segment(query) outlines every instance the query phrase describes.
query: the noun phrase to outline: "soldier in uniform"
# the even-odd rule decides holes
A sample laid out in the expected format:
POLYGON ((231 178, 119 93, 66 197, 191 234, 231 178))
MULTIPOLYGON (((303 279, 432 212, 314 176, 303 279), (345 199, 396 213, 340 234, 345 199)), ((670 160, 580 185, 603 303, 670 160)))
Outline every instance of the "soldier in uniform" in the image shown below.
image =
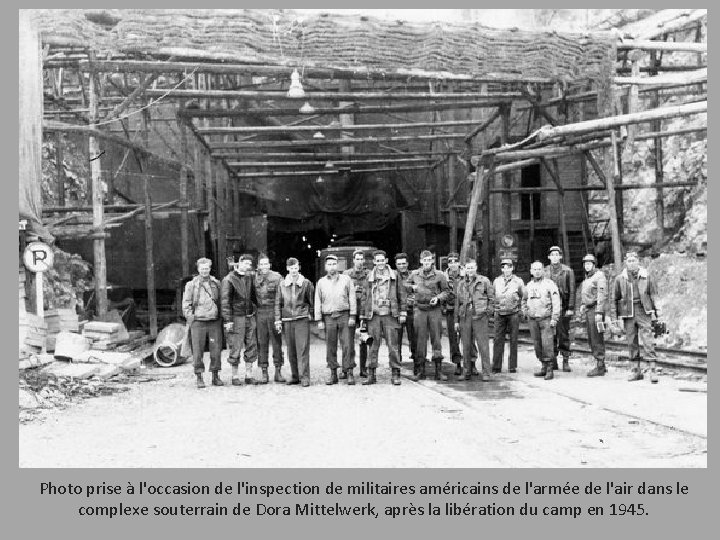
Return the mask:
POLYGON ((255 276, 255 284, 258 301, 257 324, 257 332, 259 359, 258 363, 262 370, 262 377, 260 383, 264 384, 268 382, 268 362, 270 345, 272 345, 274 369, 274 382, 282 383, 286 382, 281 373, 284 362, 282 349, 281 336, 275 329, 274 322, 274 311, 275 299, 282 276, 277 272, 270 269, 271 265, 269 258, 266 254, 262 253, 258 257, 258 267, 255 276))
POLYGON ((534 344, 535 353, 542 366, 540 370, 533 375, 537 377, 543 377, 547 380, 553 379, 553 363, 554 353, 553 332, 557 325, 561 310, 561 303, 558 288, 552 280, 544 276, 544 270, 541 261, 532 262, 531 269, 532 278, 527 284, 523 295, 522 306, 523 315, 528 318, 530 331, 534 344))
POLYGON ((313 316, 314 305, 314 288, 311 282, 299 273, 300 263, 296 258, 291 257, 286 260, 287 275, 280 283, 275 303, 275 324, 278 334, 284 331, 291 371, 291 379, 287 382, 288 386, 300 384, 307 388, 310 384, 309 354, 310 342, 310 322, 313 316))
POLYGON ((442 304, 448 299, 449 289, 445 275, 434 268, 434 255, 425 249, 420 256, 422 267, 411 273, 408 283, 415 295, 414 325, 417 337, 416 354, 416 361, 420 378, 425 378, 425 367, 428 335, 432 344, 432 357, 435 367, 435 380, 447 381, 447 376, 442 373, 442 348, 441 344, 442 324, 442 304))
POLYGON ((472 376, 473 349, 475 343, 480 353, 482 368, 481 380, 485 382, 490 381, 491 364, 490 360, 488 322, 493 313, 494 307, 494 290, 493 286, 488 278, 477 273, 477 262, 473 259, 468 259, 465 264, 465 276, 456 283, 454 313, 456 318, 454 326, 455 331, 459 331, 462 337, 463 351, 465 362, 465 380, 470 380, 472 376))
POLYGON ((404 289, 397 273, 387 265, 386 253, 380 249, 373 253, 374 269, 368 273, 364 287, 364 293, 361 312, 361 317, 368 321, 368 331, 373 339, 370 353, 368 378, 362 384, 367 385, 376 384, 376 370, 378 363, 378 354, 382 338, 384 337, 388 348, 391 371, 391 383, 396 386, 401 384, 400 374, 401 370, 397 348, 398 327, 406 321, 406 302, 404 289))
POLYGON ((209 340, 210 358, 210 364, 209 369, 212 374, 212 383, 215 387, 224 385, 218 374, 221 369, 222 335, 222 327, 219 307, 221 283, 209 273, 212 263, 210 259, 201 258, 196 261, 199 274, 186 284, 184 291, 182 302, 183 313, 190 328, 190 338, 193 360, 193 368, 197 378, 197 388, 205 388, 203 377, 204 368, 203 357, 206 340, 209 340))
POLYGON ((638 254, 634 252, 627 252, 625 262, 626 268, 615 278, 611 292, 611 318, 613 326, 617 326, 618 317, 622 318, 628 345, 630 361, 638 362, 632 369, 628 381, 642 380, 644 376, 640 368, 640 352, 638 336, 642 344, 645 359, 650 362, 650 383, 657 383, 657 378, 655 372, 657 358, 652 330, 652 322, 657 320, 657 309, 655 301, 656 291, 655 281, 650 275, 647 269, 640 266, 638 254))
POLYGON ((454 329, 455 317, 455 290, 457 283, 462 279, 459 261, 459 254, 455 252, 450 252, 447 257, 448 267, 444 274, 448 283, 448 297, 444 304, 442 309, 446 319, 446 323, 448 334, 451 360, 456 366, 454 374, 459 377, 463 371, 462 367, 463 355, 461 352, 457 333, 454 329))
MULTIPOLYGON (((399 362, 402 363, 402 345, 403 329, 407 331, 409 349, 411 353, 410 357, 415 365, 415 355, 416 341, 414 329, 414 320, 413 316, 414 302, 414 294, 408 282, 411 273, 409 269, 407 254, 401 252, 395 255, 395 267, 401 281, 402 285, 405 289, 407 305, 407 314, 405 324, 400 326, 398 330, 398 350, 399 362)), ((413 375, 417 376, 416 368, 413 375)))
POLYGON ((588 377, 602 376, 606 374, 604 332, 597 327, 604 321, 607 293, 607 281, 604 273, 596 268, 597 261, 593 254, 588 254, 582 259, 585 272, 585 278, 581 285, 581 301, 580 314, 585 317, 588 338, 593 356, 596 360, 596 367, 586 373, 588 377))
POLYGON ((326 384, 330 385, 338 383, 337 369, 338 369, 337 355, 338 337, 342 353, 342 369, 349 385, 355 385, 353 370, 355 366, 350 354, 350 329, 355 327, 357 308, 355 292, 351 277, 344 274, 338 274, 337 269, 338 261, 337 256, 330 254, 325 257, 326 276, 320 279, 315 290, 315 299, 314 304, 315 318, 318 322, 318 329, 326 331, 326 358, 330 376, 326 384))
POLYGON ((546 277, 554 281, 558 289, 561 301, 562 310, 558 321, 554 339, 554 348, 553 369, 559 369, 557 361, 558 351, 563 357, 562 371, 567 372, 571 371, 569 364, 570 348, 570 322, 574 313, 575 301, 575 278, 573 270, 568 266, 560 262, 563 255, 559 246, 551 246, 548 257, 551 263, 545 267, 546 277))
POLYGON ((257 357, 257 348, 256 311, 258 302, 255 286, 255 278, 251 271, 252 257, 248 254, 242 254, 234 270, 223 278, 221 286, 221 295, 222 313, 225 324, 225 330, 229 333, 230 349, 229 362, 232 369, 232 385, 241 386, 238 371, 241 353, 244 348, 244 358, 246 371, 244 380, 245 384, 254 384, 253 371, 253 364, 257 357))
POLYGON ((494 333, 493 356, 493 373, 500 373, 502 369, 505 340, 505 334, 509 331, 510 337, 508 368, 509 373, 515 373, 517 369, 517 350, 520 308, 525 287, 523 280, 513 274, 513 261, 509 259, 501 259, 501 266, 502 274, 494 280, 494 295, 495 300, 494 319, 495 324, 494 333))
MULTIPOLYGON (((353 267, 345 271, 344 274, 349 276, 352 280, 359 313, 362 302, 363 294, 363 287, 369 272, 365 266, 365 253, 361 250, 356 250, 353 254, 353 267)), ((360 370, 359 375, 363 378, 367 378, 367 360, 368 346, 364 341, 360 341, 359 346, 359 362, 360 370)), ((350 353, 350 362, 354 367, 356 354, 354 345, 357 328, 356 326, 350 329, 351 334, 350 353)), ((347 379, 347 374, 343 371, 339 378, 342 379, 347 379)))

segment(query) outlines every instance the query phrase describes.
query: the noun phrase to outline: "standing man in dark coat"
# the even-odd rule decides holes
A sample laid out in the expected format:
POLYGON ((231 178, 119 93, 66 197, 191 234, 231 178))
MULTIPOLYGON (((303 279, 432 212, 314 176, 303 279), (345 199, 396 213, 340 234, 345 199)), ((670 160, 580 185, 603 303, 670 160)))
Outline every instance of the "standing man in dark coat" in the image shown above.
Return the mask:
POLYGON ((376 384, 376 371, 378 364, 378 354, 382 338, 384 337, 388 348, 391 371, 391 384, 396 385, 401 385, 400 374, 401 367, 398 357, 397 345, 398 327, 406 321, 406 302, 404 289, 396 272, 387 265, 387 257, 385 251, 378 250, 373 253, 374 269, 369 272, 364 289, 364 295, 361 311, 361 317, 368 321, 368 331, 373 340, 370 352, 368 379, 361 384, 367 385, 376 384))
POLYGON ((414 320, 417 339, 416 352, 416 361, 420 378, 425 379, 425 366, 427 350, 427 341, 429 335, 432 345, 432 357, 435 367, 435 379, 441 381, 448 381, 447 376, 442 373, 442 347, 441 343, 442 327, 442 305, 447 299, 449 295, 449 288, 445 275, 434 268, 434 256, 430 251, 424 250, 421 254, 421 268, 412 272, 408 282, 415 295, 415 305, 414 320))
POLYGON ((655 373, 657 356, 655 350, 654 336, 652 329, 652 322, 657 320, 657 309, 655 299, 657 292, 655 281, 650 275, 647 269, 640 266, 638 254, 634 252, 627 252, 625 262, 626 268, 615 278, 611 293, 611 318, 613 326, 617 326, 617 319, 622 318, 628 345, 630 362, 638 362, 632 369, 628 381, 642 380, 644 376, 640 368, 640 352, 639 341, 641 341, 645 359, 650 362, 650 383, 657 383, 657 378, 655 373))
POLYGON ((260 382, 264 384, 268 382, 269 352, 271 344, 272 346, 274 368, 274 382, 282 383, 286 382, 281 373, 284 362, 282 348, 281 334, 276 331, 274 323, 274 309, 277 292, 282 277, 279 273, 272 270, 269 258, 266 254, 262 253, 258 256, 258 267, 255 276, 255 284, 258 301, 257 324, 257 331, 259 358, 258 362, 262 370, 262 377, 260 382))
POLYGON ((597 363, 595 368, 586 373, 588 377, 602 376, 606 375, 604 332, 599 328, 604 322, 604 315, 606 306, 607 290, 607 282, 604 272, 596 268, 597 261, 593 254, 588 254, 582 259, 585 272, 585 278, 581 285, 580 300, 581 298, 580 314, 585 318, 587 333, 591 351, 597 363))
POLYGON ((215 387, 224 385, 217 374, 221 369, 222 335, 222 322, 219 309, 221 284, 217 279, 210 275, 210 271, 212 263, 210 259, 201 258, 196 261, 199 274, 186 284, 184 291, 182 302, 183 313, 190 328, 190 336, 193 359, 193 366, 197 379, 197 388, 205 388, 203 377, 204 368, 203 357, 206 341, 209 340, 210 358, 209 370, 212 374, 212 383, 215 387))
POLYGON ((229 333, 230 349, 229 362, 232 368, 232 384, 239 387, 241 383, 238 373, 241 352, 244 348, 245 374, 244 384, 255 384, 252 374, 253 370, 253 364, 257 358, 257 345, 256 312, 258 303, 255 285, 255 278, 251 271, 252 257, 248 254, 243 254, 232 272, 223 278, 221 289, 222 311, 225 329, 229 333))
POLYGON ((308 387, 310 383, 309 352, 310 342, 310 323, 312 319, 314 307, 314 288, 311 282, 299 273, 300 263, 296 258, 290 257, 286 262, 288 273, 281 283, 276 297, 275 310, 275 325, 278 333, 284 332, 292 375, 287 384, 292 385, 300 384, 304 387, 308 387))
POLYGON ((568 266, 561 263, 562 252, 559 246, 551 246, 548 257, 552 263, 545 268, 546 277, 554 281, 560 294, 561 310, 554 337, 554 348, 553 369, 559 369, 557 361, 558 351, 563 357, 563 364, 562 369, 565 373, 571 371, 569 364, 570 348, 570 322, 574 313, 575 303, 575 278, 573 270, 568 266))
MULTIPOLYGON (((349 276, 352 280, 356 298, 356 305, 359 313, 363 295, 363 289, 367 276, 369 272, 365 266, 365 253, 361 250, 355 250, 353 254, 353 267, 345 271, 344 274, 349 276)), ((359 350, 359 375, 363 378, 367 378, 367 364, 368 346, 364 341, 360 341, 358 346, 359 350)), ((356 326, 351 328, 350 345, 351 362, 354 367, 355 363, 355 335, 358 330, 356 326)), ((347 378, 347 374, 343 371, 339 378, 343 379, 347 378)))
MULTIPOLYGON (((398 330, 398 352, 399 362, 402 363, 402 347, 403 329, 407 332, 410 357, 415 367, 416 347, 416 340, 414 328, 414 294, 408 282, 411 274, 409 268, 408 257, 406 253, 401 252, 395 255, 395 266, 396 270, 406 294, 407 310, 406 322, 398 330)), ((419 375, 414 367, 414 376, 419 375)))

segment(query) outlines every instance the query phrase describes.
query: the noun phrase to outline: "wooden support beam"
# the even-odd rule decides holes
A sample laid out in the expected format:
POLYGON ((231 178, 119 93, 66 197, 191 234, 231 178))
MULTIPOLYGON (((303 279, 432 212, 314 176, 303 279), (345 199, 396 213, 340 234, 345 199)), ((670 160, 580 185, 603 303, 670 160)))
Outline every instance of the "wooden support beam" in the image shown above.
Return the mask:
POLYGON ((625 125, 638 124, 660 119, 665 119, 707 112, 707 101, 677 106, 664 107, 630 114, 620 115, 553 127, 546 127, 538 133, 538 140, 542 141, 553 137, 574 135, 596 131, 610 130, 625 125))
POLYGON ((237 178, 255 178, 278 177, 315 176, 321 175, 324 176, 333 176, 345 174, 365 174, 379 172, 396 172, 420 170, 427 170, 435 167, 437 164, 429 164, 425 166, 385 167, 362 169, 354 169, 348 168, 343 170, 331 169, 304 170, 296 171, 276 171, 272 170, 268 171, 248 172, 236 173, 232 175, 237 178))
POLYGON ((657 88, 689 85, 707 82, 707 68, 702 68, 697 70, 680 73, 675 73, 646 77, 641 77, 634 74, 630 77, 614 77, 613 82, 618 85, 635 85, 652 86, 657 88))
POLYGON ((155 281, 154 249, 153 228, 152 203, 149 187, 149 181, 147 177, 143 180, 143 185, 145 204, 145 249, 146 271, 146 280, 148 307, 150 336, 153 339, 157 337, 158 331, 158 320, 155 281))
POLYGON ((445 100, 460 101, 475 100, 482 98, 502 100, 509 99, 522 98, 522 94, 518 92, 508 92, 483 95, 477 92, 434 93, 422 92, 389 93, 383 92, 340 92, 306 91, 304 97, 288 97, 287 91, 263 90, 207 90, 151 89, 144 92, 151 97, 157 97, 191 99, 207 98, 212 99, 229 99, 240 100, 244 99, 265 100, 300 101, 338 100, 349 101, 421 101, 432 100, 441 101, 445 100))
POLYGON ((681 42, 655 41, 649 40, 624 40, 617 43, 617 50, 631 50, 636 49, 646 51, 661 51, 676 52, 680 51, 687 52, 696 52, 700 53, 707 52, 707 43, 681 42))
POLYGON ((495 179, 495 160, 491 155, 489 158, 489 171, 482 181, 486 184, 483 189, 482 206, 483 235, 482 248, 481 246, 484 274, 486 276, 490 276, 492 271, 490 243, 491 243, 491 217, 490 190, 495 179))
POLYGON ((181 269, 181 277, 188 275, 191 271, 189 260, 188 246, 189 240, 188 206, 188 172, 186 164, 188 159, 188 153, 187 132, 183 122, 178 119, 178 126, 180 130, 180 160, 182 164, 180 170, 179 185, 180 201, 179 205, 181 210, 180 219, 181 269))
POLYGON ((699 9, 693 11, 690 13, 666 22, 658 26, 641 32, 633 37, 638 40, 650 40, 659 36, 681 30, 689 26, 699 20, 707 17, 707 9, 699 9))
MULTIPOLYGON (((360 159, 356 160, 347 159, 343 160, 300 161, 227 161, 228 167, 273 167, 277 168, 290 167, 310 167, 314 166, 323 167, 330 163, 336 167, 347 167, 368 165, 387 164, 420 163, 432 161, 436 161, 436 158, 430 157, 422 158, 370 159, 364 160, 360 159)), ((344 154, 347 156, 352 156, 355 154, 344 154)))
MULTIPOLYGON (((449 210, 449 215, 448 217, 450 230, 449 245, 449 252, 457 252, 457 231, 458 227, 457 220, 457 211, 451 206, 449 210)), ((447 167, 446 169, 448 177, 447 188, 448 186, 448 204, 450 204, 450 198, 454 195, 455 189, 455 166, 454 159, 447 160, 447 167)))
MULTIPOLYGON (((615 191, 654 189, 675 189, 689 187, 693 187, 697 185, 697 181, 685 181, 683 182, 666 182, 662 184, 655 184, 627 183, 615 186, 615 191)), ((497 188, 489 190, 491 194, 504 194, 508 193, 515 194, 531 194, 548 193, 556 191, 556 187, 524 187, 522 188, 510 188, 512 189, 497 188)), ((584 186, 568 186, 564 187, 564 192, 579 192, 602 191, 607 191, 606 187, 599 185, 586 185, 584 186)))
POLYGON ((212 157, 222 158, 226 160, 240 160, 239 163, 245 164, 254 159, 267 160, 280 163, 282 159, 299 160, 305 162, 321 160, 324 163, 328 161, 336 162, 346 160, 350 157, 354 159, 370 159, 392 161, 397 159, 416 158, 419 156, 428 156, 428 158, 441 156, 443 157, 453 153, 453 150, 432 152, 419 150, 413 150, 408 152, 396 153, 380 152, 374 153, 368 152, 358 153, 354 153, 349 157, 347 153, 333 152, 252 152, 235 153, 223 151, 212 152, 212 157))
POLYGON ((213 151, 220 149, 265 148, 307 148, 323 146, 347 146, 351 144, 424 141, 453 140, 457 140, 464 139, 465 134, 434 134, 432 135, 396 136, 374 137, 374 136, 338 139, 315 139, 288 141, 266 141, 222 142, 210 142, 209 145, 213 151))
MULTIPOLYGON (((205 57, 203 62, 117 60, 95 61, 92 66, 100 72, 110 72, 181 73, 196 70, 200 73, 234 75, 279 75, 288 80, 292 69, 297 66, 289 61, 286 65, 256 65, 257 57, 247 57, 247 63, 241 63, 237 57, 231 59, 225 56, 216 59, 219 63, 212 63, 213 55, 205 51, 198 51, 192 56, 205 57), (235 63, 227 63, 228 60, 235 60, 235 63)), ((374 69, 361 66, 349 68, 343 67, 329 67, 315 66, 308 62, 303 65, 303 79, 316 78, 330 80, 336 79, 340 80, 347 79, 387 81, 438 80, 442 81, 473 82, 515 82, 550 83, 553 79, 541 77, 522 78, 488 74, 481 75, 463 74, 441 71, 429 71, 418 69, 398 68, 394 70, 374 69)), ((75 61, 79 68, 87 71, 90 66, 86 60, 75 61)))
POLYGON ((57 132, 55 137, 56 151, 55 159, 56 171, 56 193, 58 205, 63 206, 65 205, 65 171, 63 161, 63 138, 62 133, 57 132))
MULTIPOLYGON (((94 261, 94 272, 96 307, 97 314, 101 316, 106 315, 108 306, 107 295, 107 265, 105 248, 103 195, 102 186, 100 148, 98 139, 92 134, 88 141, 88 148, 92 186, 93 226, 94 232, 93 248, 94 261)), ((98 116, 98 100, 95 77, 91 76, 89 80, 88 95, 91 123, 97 122, 98 116)))
POLYGON ((218 276, 223 277, 228 273, 228 266, 226 261, 227 255, 227 206, 226 187, 227 183, 226 172, 220 163, 216 162, 215 164, 217 184, 216 194, 217 200, 217 209, 216 213, 217 221, 218 251, 218 276))
POLYGON ((465 141, 468 142, 472 140, 473 138, 486 129, 501 115, 501 109, 499 108, 487 119, 475 128, 465 136, 465 141))
POLYGON ((375 106, 353 105, 323 107, 319 106, 313 107, 312 113, 301 113, 298 106, 284 107, 258 107, 250 106, 250 102, 244 102, 236 108, 227 110, 214 108, 204 109, 193 108, 184 110, 179 113, 184 118, 231 118, 251 116, 296 116, 304 114, 315 116, 346 114, 362 114, 420 112, 425 112, 449 110, 493 108, 506 103, 511 103, 512 99, 499 100, 495 99, 478 99, 471 101, 445 102, 432 102, 432 101, 398 105, 381 105, 375 106))
MULTIPOLYGON (((477 170, 477 176, 472 188, 470 202, 468 210, 460 256, 460 261, 463 265, 467 259, 475 227, 478 208, 483 198, 483 188, 484 182, 483 176, 482 161, 477 170)), ((491 169, 494 164, 495 163, 491 163, 491 169)))
POLYGON ((552 166, 544 157, 541 162, 553 182, 556 186, 558 197, 558 210, 563 249, 563 255, 565 263, 569 265, 570 258, 569 245, 565 217, 565 205, 564 190, 560 178, 557 160, 553 160, 552 166))
POLYGON ((338 125, 313 125, 259 126, 230 126, 197 128, 198 133, 205 135, 234 134, 280 134, 299 133, 334 132, 373 131, 419 129, 424 128, 457 127, 474 125, 478 122, 474 120, 454 120, 452 121, 432 122, 398 123, 338 125))
POLYGON ((145 77, 141 84, 136 88, 126 97, 124 101, 119 104, 105 117, 105 121, 117 118, 128 108, 133 101, 141 96, 146 89, 156 80, 159 73, 154 73, 145 77))
POLYGON ((613 148, 611 152, 613 156, 614 177, 612 180, 608 179, 607 184, 608 199, 610 219, 610 225, 612 242, 613 256, 615 268, 619 270, 622 264, 622 249, 616 205, 615 183, 619 176, 619 170, 617 152, 615 151, 616 145, 616 136, 613 130, 611 133, 613 148))
MULTIPOLYGON (((511 221, 512 213, 511 202, 512 204, 510 193, 502 196, 501 204, 502 210, 500 218, 502 222, 501 230, 505 233, 511 232, 511 221)), ((508 106, 503 106, 500 110, 502 115, 501 134, 501 146, 509 143, 510 127, 510 116, 511 108, 508 106)), ((508 170, 504 170, 502 178, 502 187, 508 189, 512 187, 512 176, 508 170)), ((496 173, 500 167, 496 167, 496 173)))

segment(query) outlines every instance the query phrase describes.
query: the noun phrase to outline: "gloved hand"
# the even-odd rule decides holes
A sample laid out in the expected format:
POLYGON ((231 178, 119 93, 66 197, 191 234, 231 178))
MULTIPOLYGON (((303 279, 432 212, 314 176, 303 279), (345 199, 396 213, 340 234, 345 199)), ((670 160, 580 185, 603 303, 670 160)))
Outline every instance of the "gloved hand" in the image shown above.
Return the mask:
POLYGON ((324 330, 325 328, 324 322, 322 320, 318 322, 318 330, 324 330))
POLYGON ((552 319, 551 318, 550 324, 551 328, 555 328, 557 325, 557 321, 552 319))
POLYGON ((401 324, 401 325, 406 323, 407 317, 404 315, 400 315, 398 319, 399 324, 401 324))
POLYGON ((234 323, 232 322, 228 322, 224 324, 224 327, 225 331, 229 333, 233 332, 234 327, 234 323))
POLYGON ((353 326, 354 328, 356 323, 355 321, 355 317, 350 317, 348 321, 348 326, 352 328, 353 326))

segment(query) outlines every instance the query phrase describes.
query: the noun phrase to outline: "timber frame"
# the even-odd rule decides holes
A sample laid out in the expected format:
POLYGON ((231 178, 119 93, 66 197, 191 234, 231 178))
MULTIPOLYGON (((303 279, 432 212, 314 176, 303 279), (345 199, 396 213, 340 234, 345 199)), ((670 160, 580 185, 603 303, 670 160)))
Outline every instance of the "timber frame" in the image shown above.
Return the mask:
MULTIPOLYGON (((669 41, 706 19, 706 13, 693 12, 665 23, 666 31, 657 36, 642 32, 618 38, 616 76, 608 83, 615 98, 626 93, 626 110, 592 120, 567 123, 574 106, 597 99, 601 90, 584 84, 559 85, 553 78, 489 75, 398 69, 390 72, 365 66, 353 69, 310 65, 303 72, 304 95, 293 99, 287 95, 291 66, 208 56, 184 58, 181 53, 165 55, 119 53, 110 58, 99 58, 91 48, 44 42, 42 51, 46 102, 42 128, 47 134, 80 133, 88 137, 90 156, 97 155, 99 138, 126 148, 141 165, 154 161, 177 172, 180 199, 160 205, 152 203, 148 189, 151 175, 142 176, 145 198, 141 204, 113 205, 103 199, 101 185, 103 175, 98 162, 91 162, 93 203, 67 206, 62 180, 57 183, 58 206, 43 209, 45 219, 62 227, 69 212, 93 216, 89 233, 95 244, 96 295, 100 314, 106 309, 104 246, 107 230, 130 218, 145 214, 147 280, 151 334, 157 334, 152 240, 153 212, 171 209, 180 214, 181 257, 183 274, 191 270, 187 245, 189 212, 208 216, 214 260, 224 261, 227 239, 238 233, 237 201, 243 196, 257 196, 257 182, 264 178, 349 174, 366 174, 383 171, 430 171, 435 179, 433 200, 447 199, 444 218, 450 229, 449 250, 455 251, 458 226, 464 213, 464 235, 460 251, 462 260, 471 254, 476 227, 482 239, 481 261, 485 272, 490 273, 490 197, 521 193, 529 194, 555 190, 562 200, 565 191, 607 191, 614 261, 621 260, 622 208, 616 208, 616 192, 629 189, 657 190, 657 219, 663 224, 662 192, 691 184, 664 182, 660 157, 654 185, 622 184, 618 150, 637 141, 651 138, 660 153, 664 136, 706 131, 706 127, 664 132, 661 121, 672 117, 702 114, 707 110, 706 42, 669 41), (175 140, 166 142, 170 156, 151 151, 148 142, 154 123, 169 121, 153 117, 152 100, 175 104, 175 140), (601 183, 564 187, 557 173, 557 157, 581 154, 601 183), (553 180, 555 187, 511 188, 507 172, 533 164, 541 164, 553 180), (518 143, 508 142, 513 116, 525 113, 548 124, 518 143), (129 112, 143 117, 140 140, 134 139, 122 120, 129 112), (482 134, 494 124, 500 126, 500 147, 490 148, 482 134), (693 59, 684 64, 662 65, 662 55, 687 54, 693 59), (440 119, 442 111, 470 111, 468 120, 440 119), (596 153, 611 150, 613 166, 605 170, 598 162, 596 153), (383 115, 384 122, 355 123, 356 115, 383 115), (430 121, 413 121, 397 116, 404 113, 427 113, 430 121), (635 133, 627 127, 651 122, 652 131, 635 133), (461 186, 473 183, 464 202, 455 200, 461 186), (685 100, 680 105, 662 106, 667 98, 685 100), (442 195, 440 177, 447 177, 447 193, 442 195), (305 102, 313 104, 309 112, 299 111, 305 102), (124 137, 110 132, 121 127, 124 137), (496 187, 495 177, 502 178, 502 187, 496 187)), ((567 233, 561 220, 562 235, 567 256, 567 233)))

